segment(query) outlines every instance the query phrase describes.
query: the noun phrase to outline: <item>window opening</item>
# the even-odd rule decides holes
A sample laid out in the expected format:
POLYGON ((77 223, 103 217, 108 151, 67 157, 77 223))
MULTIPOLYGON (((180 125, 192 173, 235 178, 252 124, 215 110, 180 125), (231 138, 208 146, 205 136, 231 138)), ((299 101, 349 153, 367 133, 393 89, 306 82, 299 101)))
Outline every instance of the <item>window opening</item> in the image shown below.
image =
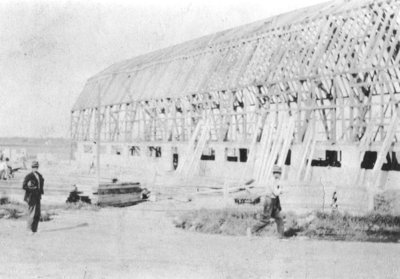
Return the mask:
POLYGON ((148 156, 151 157, 161 157, 161 147, 159 146, 149 146, 148 149, 148 156))
POLYGON ((215 150, 212 148, 209 147, 204 149, 200 159, 203 160, 215 160, 215 150))
POLYGON ((131 146, 129 149, 129 154, 132 156, 140 156, 140 147, 138 146, 131 146))
POLYGON ((311 166, 315 166, 328 167, 326 166, 335 167, 341 167, 341 151, 333 150, 325 150, 325 158, 323 159, 324 158, 313 159, 311 163, 311 166))

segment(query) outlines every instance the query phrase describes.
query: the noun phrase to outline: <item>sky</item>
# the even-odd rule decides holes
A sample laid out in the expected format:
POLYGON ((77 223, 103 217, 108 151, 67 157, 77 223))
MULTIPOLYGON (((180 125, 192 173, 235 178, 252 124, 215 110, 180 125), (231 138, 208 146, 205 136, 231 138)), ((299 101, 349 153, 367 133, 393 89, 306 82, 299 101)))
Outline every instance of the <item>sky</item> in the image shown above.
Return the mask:
POLYGON ((232 0, 228 1, 206 0, 179 0, 165 1, 147 0, 143 1, 103 0, 69 1, 1 0, 0 8, 0 137, 20 136, 25 137, 70 137, 70 112, 87 79, 113 64, 145 53, 223 30, 249 23, 272 16, 320 3, 327 2, 323 0, 232 0))

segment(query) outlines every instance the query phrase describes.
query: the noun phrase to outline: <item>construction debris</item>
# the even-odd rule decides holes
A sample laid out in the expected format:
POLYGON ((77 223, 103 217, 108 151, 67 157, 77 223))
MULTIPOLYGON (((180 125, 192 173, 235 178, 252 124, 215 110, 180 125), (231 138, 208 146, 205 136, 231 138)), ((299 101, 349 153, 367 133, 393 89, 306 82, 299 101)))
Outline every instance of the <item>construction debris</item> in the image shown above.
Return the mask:
POLYGON ((68 199, 67 197, 66 203, 74 203, 81 202, 91 204, 91 200, 88 196, 80 195, 84 192, 81 191, 78 191, 78 189, 76 185, 74 185, 74 190, 70 192, 68 199))

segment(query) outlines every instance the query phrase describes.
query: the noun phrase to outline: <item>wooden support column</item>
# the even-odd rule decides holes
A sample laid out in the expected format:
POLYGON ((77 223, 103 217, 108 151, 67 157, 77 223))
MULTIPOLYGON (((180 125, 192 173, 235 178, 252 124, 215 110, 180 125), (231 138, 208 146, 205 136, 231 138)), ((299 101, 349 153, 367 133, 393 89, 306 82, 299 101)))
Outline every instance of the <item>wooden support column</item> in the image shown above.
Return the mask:
MULTIPOLYGON (((334 143, 336 143, 337 139, 337 126, 336 128, 337 121, 337 117, 336 108, 332 108, 330 113, 331 119, 330 118, 331 122, 331 141, 334 143)), ((337 100, 335 96, 332 101, 331 101, 333 105, 335 105, 337 104, 337 100)))
POLYGON ((97 86, 97 115, 96 113, 97 131, 96 150, 96 168, 97 166, 96 175, 96 179, 97 185, 99 188, 100 184, 100 165, 101 161, 100 159, 101 139, 101 126, 102 126, 100 113, 101 115, 101 96, 100 87, 98 83, 97 86))
MULTIPOLYGON (((349 90, 347 90, 347 91, 349 95, 350 104, 349 109, 349 138, 351 142, 354 141, 354 127, 355 123, 354 118, 354 106, 355 104, 354 95, 351 89, 349 90)), ((342 81, 345 85, 347 82, 342 80, 342 81)))

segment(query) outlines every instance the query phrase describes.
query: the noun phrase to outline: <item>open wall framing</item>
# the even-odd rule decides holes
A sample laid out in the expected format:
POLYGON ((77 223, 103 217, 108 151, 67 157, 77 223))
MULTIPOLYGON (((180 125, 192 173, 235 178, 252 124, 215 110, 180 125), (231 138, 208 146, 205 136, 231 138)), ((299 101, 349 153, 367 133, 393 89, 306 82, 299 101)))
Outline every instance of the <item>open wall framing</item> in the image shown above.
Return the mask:
POLYGON ((388 153, 400 151, 398 141, 400 134, 398 122, 400 86, 400 1, 333 1, 214 34, 134 58, 114 65, 88 80, 71 113, 71 135, 74 140, 81 143, 96 141, 99 125, 102 142, 124 146, 164 144, 170 147, 188 145, 200 120, 208 121, 209 125, 209 144, 222 148, 229 146, 260 149, 263 131, 271 127, 278 131, 280 120, 284 114, 293 119, 293 139, 290 143, 293 161, 311 165, 312 155, 302 159, 302 149, 308 139, 310 148, 342 151, 347 150, 356 157, 349 170, 359 172, 366 151, 377 152, 374 169, 375 173, 380 172, 388 153), (306 137, 311 122, 313 126, 312 135, 306 137), (265 125, 267 117, 273 126, 265 125))

